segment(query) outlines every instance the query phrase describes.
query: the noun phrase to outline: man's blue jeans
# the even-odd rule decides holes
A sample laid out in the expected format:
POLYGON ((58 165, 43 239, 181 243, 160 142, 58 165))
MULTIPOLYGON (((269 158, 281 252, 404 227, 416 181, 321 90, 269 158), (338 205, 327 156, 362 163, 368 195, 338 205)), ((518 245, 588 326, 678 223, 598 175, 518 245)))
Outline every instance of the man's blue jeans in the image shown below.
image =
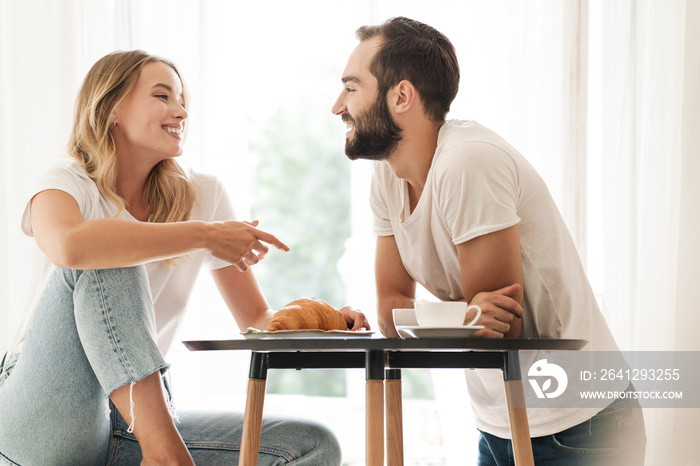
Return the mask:
MULTIPOLYGON (((571 428, 549 436, 533 438, 531 443, 536 466, 644 466, 646 439, 642 410, 637 400, 617 400, 591 419, 571 428)), ((479 466, 514 466, 511 440, 500 438, 481 431, 479 443, 479 466)))
MULTIPOLYGON (((108 403, 108 397, 116 388, 135 382, 156 371, 165 371, 168 367, 156 345, 155 317, 145 267, 96 270, 56 269, 44 287, 28 333, 18 357, 5 362, 0 378, 0 464, 21 465, 131 465, 141 463, 141 452, 138 444, 114 406, 108 403)), ((265 418, 262 431, 259 464, 270 465, 292 464, 297 465, 340 464, 340 452, 336 437, 323 426, 301 420, 265 418)), ((223 412, 182 412, 176 425, 197 464, 238 464, 243 415, 223 412)))

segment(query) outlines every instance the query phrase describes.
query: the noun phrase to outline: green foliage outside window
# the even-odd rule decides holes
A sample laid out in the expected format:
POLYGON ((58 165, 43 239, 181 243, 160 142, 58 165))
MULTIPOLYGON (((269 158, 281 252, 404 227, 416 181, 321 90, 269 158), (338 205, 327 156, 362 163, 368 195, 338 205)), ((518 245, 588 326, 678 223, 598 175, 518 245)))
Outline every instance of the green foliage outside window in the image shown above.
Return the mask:
MULTIPOLYGON (((338 308, 346 304, 345 288, 337 268, 338 261, 344 253, 345 243, 351 234, 350 217, 350 162, 345 156, 342 123, 322 105, 314 105, 313 100, 302 99, 303 103, 281 108, 264 124, 260 137, 252 139, 250 151, 257 156, 258 164, 253 182, 255 189, 251 208, 252 218, 261 220, 261 228, 274 234, 292 248, 287 254, 273 251, 255 268, 256 276, 266 297, 273 309, 279 309, 292 300, 305 296, 323 299, 338 308)), ((312 396, 346 396, 345 370, 275 370, 268 373, 267 393, 288 394, 302 394, 312 396)), ((429 371, 421 370, 403 371, 403 393, 406 398, 433 398, 433 388, 429 371)))
POLYGON ((337 263, 344 252, 344 243, 350 235, 350 166, 343 153, 343 141, 339 138, 338 123, 322 115, 309 104, 300 104, 293 107, 281 108, 266 124, 260 139, 251 143, 251 151, 257 155, 259 162, 256 170, 254 203, 251 208, 253 217, 261 220, 261 227, 275 234, 292 249, 287 253, 271 252, 256 269, 256 273, 265 294, 273 308, 278 308, 293 300, 303 296, 321 298, 337 308, 345 304, 345 289, 337 269, 337 263))
MULTIPOLYGON (((345 240, 350 236, 350 163, 344 156, 342 134, 339 130, 340 123, 320 112, 324 107, 315 108, 312 104, 299 103, 293 106, 280 108, 265 125, 260 139, 251 143, 251 151, 257 155, 259 162, 256 170, 254 203, 251 208, 253 217, 261 220, 263 229, 274 233, 292 249, 287 253, 272 252, 256 268, 256 274, 265 295, 273 308, 278 309, 294 299, 305 296, 322 299, 337 307, 346 305, 345 288, 337 269, 337 264, 344 251, 345 240)), ((295 371, 271 371, 268 375, 268 392, 273 393, 301 393, 309 395, 345 396, 345 372, 336 370, 308 370, 302 374, 295 371)))

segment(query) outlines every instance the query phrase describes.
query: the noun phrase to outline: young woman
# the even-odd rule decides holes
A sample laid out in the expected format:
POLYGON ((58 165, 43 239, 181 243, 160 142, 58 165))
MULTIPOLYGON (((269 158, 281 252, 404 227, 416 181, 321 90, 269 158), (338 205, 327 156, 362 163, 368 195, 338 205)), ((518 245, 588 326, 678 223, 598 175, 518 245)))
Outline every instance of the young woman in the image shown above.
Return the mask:
MULTIPOLYGON (((149 464, 237 464, 243 415, 216 413, 178 413, 179 423, 172 420, 169 398, 161 377, 168 365, 163 357, 174 338, 196 275, 202 266, 208 268, 239 327, 264 327, 273 313, 248 268, 266 256, 268 244, 284 251, 289 249, 274 236, 256 228, 257 224, 233 221, 234 214, 223 186, 213 177, 183 171, 174 159, 181 154, 187 119, 188 94, 174 64, 141 51, 115 52, 99 60, 90 70, 78 95, 68 157, 52 165, 43 175, 23 217, 23 230, 34 238, 52 266, 46 274, 27 331, 20 335, 21 344, 6 357, 0 373, 0 464, 43 465, 149 464)), ((263 426, 259 464, 340 464, 338 443, 326 428, 297 420, 267 419, 263 426)), ((343 307, 345 318, 355 329, 368 325, 363 314, 343 307)))

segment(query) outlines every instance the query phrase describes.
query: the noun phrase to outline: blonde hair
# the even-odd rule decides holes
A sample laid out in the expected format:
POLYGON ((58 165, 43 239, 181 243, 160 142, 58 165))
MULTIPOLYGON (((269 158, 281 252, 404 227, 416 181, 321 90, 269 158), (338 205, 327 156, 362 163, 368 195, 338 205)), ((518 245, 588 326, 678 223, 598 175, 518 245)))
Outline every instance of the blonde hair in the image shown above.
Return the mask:
MULTIPOLYGON (((97 61, 87 74, 76 99, 73 128, 68 147, 69 153, 80 162, 88 176, 95 182, 101 194, 117 206, 116 217, 126 209, 126 202, 117 192, 117 168, 116 145, 111 130, 114 115, 132 91, 144 65, 154 62, 161 62, 171 67, 180 79, 183 89, 183 107, 188 109, 189 93, 175 65, 166 59, 150 55, 140 50, 110 53, 97 61)), ((195 200, 195 192, 186 173, 175 160, 165 159, 155 166, 147 179, 143 197, 151 211, 151 221, 161 223, 189 220, 195 200)))

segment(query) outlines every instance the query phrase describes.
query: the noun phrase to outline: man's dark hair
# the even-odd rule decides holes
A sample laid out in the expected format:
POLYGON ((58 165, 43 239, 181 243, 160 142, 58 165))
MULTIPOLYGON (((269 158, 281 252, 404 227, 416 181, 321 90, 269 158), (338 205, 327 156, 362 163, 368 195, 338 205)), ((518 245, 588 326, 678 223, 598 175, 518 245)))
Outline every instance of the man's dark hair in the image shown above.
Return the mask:
POLYGON ((370 65, 370 72, 378 79, 379 96, 385 96, 389 89, 403 80, 408 80, 414 85, 420 95, 427 116, 435 122, 443 122, 458 91, 460 73, 454 47, 447 37, 432 27, 417 21, 402 17, 397 17, 388 20, 381 25, 361 27, 355 32, 360 42, 380 35, 383 41, 370 65))

